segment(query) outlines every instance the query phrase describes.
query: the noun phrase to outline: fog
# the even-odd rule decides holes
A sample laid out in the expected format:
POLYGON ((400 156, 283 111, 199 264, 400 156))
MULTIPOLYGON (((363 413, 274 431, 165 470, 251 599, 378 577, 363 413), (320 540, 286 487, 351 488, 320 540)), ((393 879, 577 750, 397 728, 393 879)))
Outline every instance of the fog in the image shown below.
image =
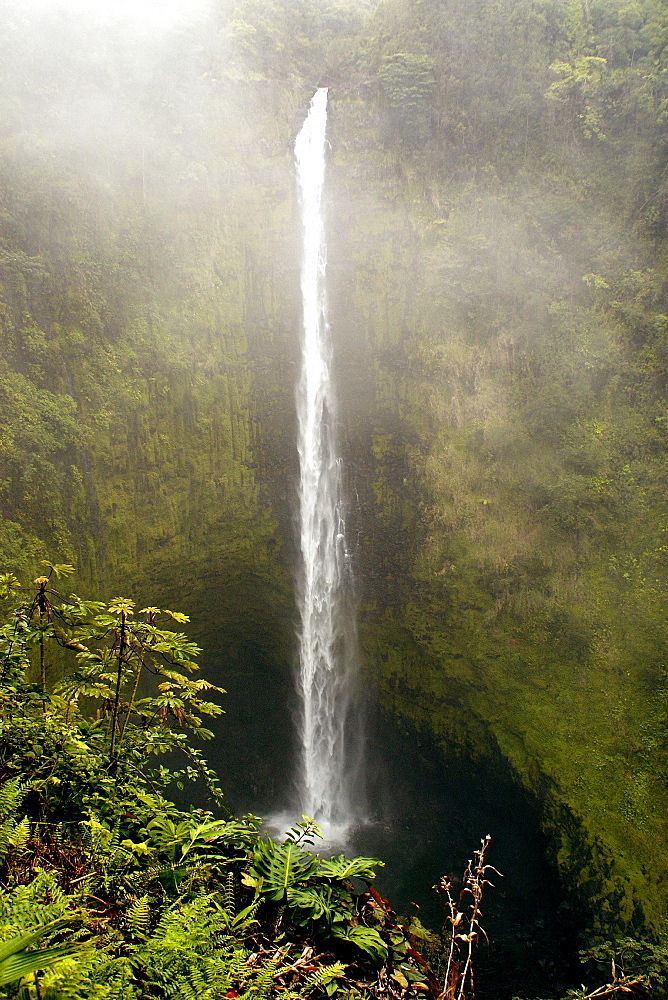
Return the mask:
POLYGON ((98 26, 119 22, 131 24, 135 30, 140 29, 163 30, 171 28, 180 23, 192 20, 203 14, 211 0, 9 0, 7 7, 11 12, 42 16, 46 14, 58 17, 74 15, 78 18, 84 19, 98 26))

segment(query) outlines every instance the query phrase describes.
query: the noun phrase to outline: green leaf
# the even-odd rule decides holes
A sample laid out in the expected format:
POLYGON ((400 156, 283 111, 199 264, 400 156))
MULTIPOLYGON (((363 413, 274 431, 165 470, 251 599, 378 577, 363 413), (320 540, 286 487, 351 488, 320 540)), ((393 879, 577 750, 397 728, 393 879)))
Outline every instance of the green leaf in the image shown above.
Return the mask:
POLYGON ((0 574, 0 598, 8 598, 13 596, 14 594, 21 586, 19 580, 11 573, 7 573, 5 574, 0 574))
POLYGON ((132 600, 120 598, 115 598, 108 604, 108 611, 112 614, 118 615, 124 613, 127 615, 132 615, 135 604, 132 600))
POLYGON ((281 845, 268 839, 260 840, 256 848, 250 873, 263 881, 261 894, 276 902, 286 901, 288 888, 293 889, 308 882, 309 878, 317 872, 318 858, 304 851, 294 841, 287 841, 281 845))
POLYGON ((0 943, 0 963, 2 963, 9 957, 28 948, 47 934, 53 932, 71 921, 71 918, 68 917, 55 920, 42 924, 23 934, 12 938, 4 942, 0 943))
POLYGON ((323 887, 308 887, 304 889, 288 888, 286 893, 287 903, 293 913, 292 918, 297 925, 303 925, 311 921, 316 922, 322 922, 330 927, 336 923, 342 923, 349 920, 353 916, 352 894, 334 890, 328 886, 323 887))
POLYGON ((0 986, 6 985, 38 970, 52 965, 63 958, 70 957, 77 953, 77 948, 73 945, 64 945, 51 948, 16 952, 0 962, 0 986))
POLYGON ((180 612, 173 612, 167 609, 164 609, 164 613, 170 617, 175 621, 182 623, 186 623, 190 621, 189 616, 180 612))
POLYGON ((321 860, 318 874, 325 877, 342 881, 355 877, 371 882, 376 876, 375 868, 385 864, 378 859, 362 857, 348 859, 342 854, 328 860, 321 860))
POLYGON ((50 568, 58 579, 75 574, 75 567, 69 564, 54 564, 46 560, 41 560, 41 564, 50 568))
POLYGON ((333 935, 338 939, 352 944, 370 956, 379 965, 386 961, 388 953, 387 946, 376 929, 361 926, 355 927, 348 927, 344 929, 335 926, 332 931, 333 935))

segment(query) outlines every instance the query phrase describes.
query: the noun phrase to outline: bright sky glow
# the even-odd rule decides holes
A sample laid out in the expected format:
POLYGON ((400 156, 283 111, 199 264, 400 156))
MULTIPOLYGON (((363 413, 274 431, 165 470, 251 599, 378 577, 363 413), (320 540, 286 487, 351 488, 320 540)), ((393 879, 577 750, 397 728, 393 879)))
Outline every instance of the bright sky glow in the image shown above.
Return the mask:
POLYGON ((207 7, 207 0, 14 0, 15 6, 25 11, 50 12, 61 10, 97 20, 134 22, 156 27, 170 27, 200 14, 207 7))

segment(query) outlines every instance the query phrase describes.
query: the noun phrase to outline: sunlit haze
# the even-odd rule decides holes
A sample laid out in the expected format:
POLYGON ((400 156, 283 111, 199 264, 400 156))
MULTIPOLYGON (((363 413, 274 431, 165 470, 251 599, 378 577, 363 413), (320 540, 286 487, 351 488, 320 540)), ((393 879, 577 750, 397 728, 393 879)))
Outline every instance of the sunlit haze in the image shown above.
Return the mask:
POLYGON ((73 13, 86 17, 115 21, 126 20, 158 27, 170 27, 200 14, 208 4, 208 0, 14 0, 12 5, 24 11, 48 12, 61 11, 73 13))

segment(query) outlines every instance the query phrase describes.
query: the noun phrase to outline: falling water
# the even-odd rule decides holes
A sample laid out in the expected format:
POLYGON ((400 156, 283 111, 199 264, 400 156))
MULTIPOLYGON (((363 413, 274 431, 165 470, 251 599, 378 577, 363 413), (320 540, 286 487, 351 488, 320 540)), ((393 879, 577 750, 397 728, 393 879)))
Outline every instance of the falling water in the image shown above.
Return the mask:
POLYGON ((351 585, 342 502, 341 461, 337 453, 334 391, 331 376, 331 350, 326 303, 326 246, 321 202, 325 173, 327 88, 319 88, 312 100, 309 114, 296 140, 295 151, 303 226, 303 254, 301 278, 303 317, 302 366, 297 392, 300 470, 299 515, 301 563, 299 585, 300 637, 298 687, 301 698, 301 749, 300 810, 330 830, 346 828, 353 818, 351 745, 358 733, 352 733, 351 711, 357 654, 354 619, 351 609, 351 585))

